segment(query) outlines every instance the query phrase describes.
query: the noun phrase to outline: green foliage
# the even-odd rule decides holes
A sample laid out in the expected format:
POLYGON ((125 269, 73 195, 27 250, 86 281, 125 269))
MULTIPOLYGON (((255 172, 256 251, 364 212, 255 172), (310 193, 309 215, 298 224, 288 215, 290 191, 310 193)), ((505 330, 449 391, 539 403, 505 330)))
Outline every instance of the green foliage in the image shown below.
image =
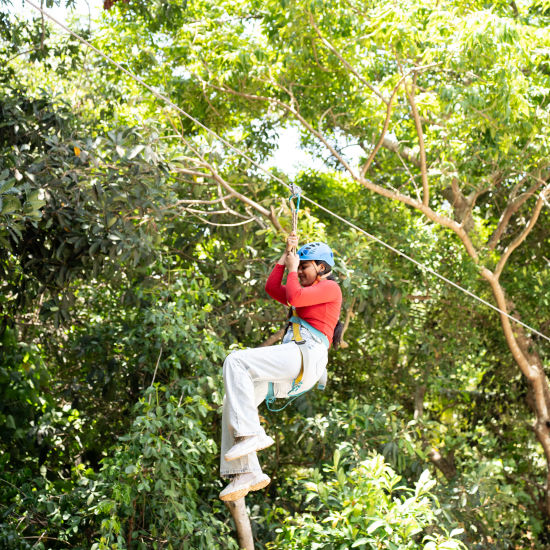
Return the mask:
POLYGON ((418 548, 447 550, 465 548, 454 536, 460 534, 461 530, 455 530, 448 536, 434 531, 440 511, 434 498, 430 493, 436 481, 430 479, 428 471, 423 472, 412 490, 400 485, 401 479, 384 461, 383 457, 376 454, 356 466, 345 470, 339 467, 340 452, 336 450, 333 465, 325 467, 326 481, 322 480, 320 473, 316 472, 312 481, 306 482, 308 507, 314 510, 315 514, 305 513, 286 522, 272 548, 302 548, 306 546, 313 549, 359 548, 363 549, 386 548, 393 549, 418 548))
MULTIPOLYGON (((13 502, 5 518, 18 517, 26 535, 9 535, 23 545, 26 537, 33 536, 70 542, 73 547, 88 548, 86 541, 94 541, 95 548, 161 547, 168 540, 171 548, 236 547, 224 522, 218 518, 222 504, 217 499, 218 486, 214 473, 217 463, 214 426, 222 397, 218 364, 223 356, 223 346, 207 315, 223 298, 198 271, 196 266, 185 271, 168 271, 171 285, 157 284, 133 289, 133 297, 122 311, 114 312, 119 305, 116 297, 104 293, 93 309, 86 305, 94 291, 91 287, 79 300, 81 308, 78 317, 91 323, 73 327, 66 345, 68 359, 81 364, 78 378, 59 367, 57 384, 61 387, 71 379, 71 388, 66 388, 46 405, 42 400, 17 420, 21 426, 12 426, 14 411, 22 406, 13 397, 20 394, 19 401, 30 403, 38 378, 35 374, 20 391, 13 381, 18 373, 4 369, 2 373, 11 374, 12 382, 0 387, 4 399, 3 430, 31 443, 18 449, 18 455, 7 451, 15 436, 3 438, 7 446, 2 452, 4 474, 12 476, 2 495, 13 502), (161 381, 149 386, 133 407, 115 405, 132 395, 137 377, 151 380, 151 376, 161 381), (110 351, 117 354, 118 369, 97 369, 93 363, 110 351), (21 496, 10 487, 14 480, 20 481, 21 496), (122 364, 131 370, 134 381, 121 371, 122 364), (103 354, 92 350, 101 338, 103 354), (102 323, 109 323, 110 333, 102 331, 102 323), (101 405, 97 400, 97 389, 103 397, 101 405), (36 448, 46 450, 38 457, 36 448), (190 282, 187 278, 192 272, 195 278, 190 282), (103 317, 106 313, 112 307, 112 315, 103 317)), ((18 346, 12 335, 9 345, 18 346)), ((29 363, 28 353, 21 362, 29 363)))
MULTIPOLYGON (((237 548, 227 511, 217 497, 222 486, 217 471, 223 357, 231 347, 259 345, 284 324, 286 311, 265 297, 263 282, 285 241, 263 217, 241 226, 219 226, 252 217, 250 206, 221 196, 203 170, 206 160, 237 190, 276 214, 283 228, 291 228, 286 191, 193 124, 164 109, 133 82, 92 53, 37 21, 25 26, 1 14, 0 181, 0 546, 8 548, 237 548)), ((352 169, 371 153, 388 112, 373 86, 387 99, 406 74, 395 96, 389 135, 402 150, 401 158, 388 148, 381 148, 366 176, 382 187, 419 196, 418 139, 407 96, 416 69, 416 99, 426 142, 432 206, 440 215, 455 216, 448 188, 457 183, 468 198, 478 192, 469 232, 482 264, 492 267, 532 213, 532 201, 524 204, 492 250, 487 245, 509 201, 524 196, 545 173, 548 155, 548 11, 542 3, 406 1, 400 5, 308 2, 138 2, 119 2, 101 20, 93 42, 257 160, 267 160, 285 126, 303 123, 302 146, 325 160, 326 171, 303 170, 294 180, 311 197, 485 298, 493 299, 480 281, 478 268, 447 230, 427 224, 409 208, 369 193, 345 174, 340 160, 330 159, 311 130, 318 131, 352 169)), ((529 548, 548 544, 540 484, 547 466, 527 424, 529 392, 506 350, 496 316, 316 208, 302 203, 299 234, 303 240, 326 239, 333 247, 350 323, 344 339, 350 345, 331 355, 327 393, 312 392, 278 415, 260 409, 277 445, 261 454, 272 485, 248 498, 258 548, 529 548)), ((544 209, 535 229, 512 256, 501 278, 523 319, 548 332, 548 214, 544 209)), ((549 353, 535 340, 541 359, 549 353)))
POLYGON ((211 420, 212 407, 206 400, 205 379, 191 382, 184 382, 178 389, 182 392, 179 398, 162 387, 150 388, 134 409, 135 420, 125 436, 120 437, 121 443, 112 449, 110 457, 104 460, 98 476, 101 486, 84 477, 81 481, 91 484, 90 499, 94 501, 91 510, 102 523, 92 549, 122 548, 211 548, 218 547, 237 548, 225 524, 212 515, 222 507, 212 498, 216 488, 212 479, 217 447, 207 430, 211 420))
POLYGON ((54 317, 57 322, 68 317, 68 310, 74 303, 74 294, 65 290, 74 279, 97 276, 103 270, 115 272, 121 263, 136 266, 150 263, 156 254, 153 249, 160 241, 154 228, 155 210, 172 195, 166 190, 166 176, 157 165, 153 142, 147 143, 147 135, 136 130, 120 128, 94 138, 82 135, 91 132, 75 119, 67 105, 50 103, 45 98, 33 99, 19 95, 1 97, 2 109, 0 147, 3 151, 0 178, 1 217, 3 222, 0 237, 1 244, 0 267, 4 276, 3 287, 8 293, 2 301, 3 309, 17 308, 28 309, 37 295, 46 293, 41 312, 44 318, 54 317), (150 223, 137 224, 137 218, 151 212, 150 223))

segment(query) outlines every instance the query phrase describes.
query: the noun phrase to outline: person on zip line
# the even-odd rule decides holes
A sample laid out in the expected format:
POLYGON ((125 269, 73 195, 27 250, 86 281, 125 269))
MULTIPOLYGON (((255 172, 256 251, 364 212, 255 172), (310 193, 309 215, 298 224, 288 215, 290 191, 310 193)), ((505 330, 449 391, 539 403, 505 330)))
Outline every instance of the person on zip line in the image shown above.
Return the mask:
POLYGON ((271 479, 262 472, 256 453, 272 445, 275 441, 266 434, 260 423, 257 406, 264 400, 271 411, 272 404, 276 398, 287 398, 291 400, 311 389, 317 383, 322 390, 326 379, 326 368, 330 344, 337 348, 341 340, 342 325, 339 321, 342 299, 341 289, 331 273, 334 264, 333 253, 327 244, 319 242, 308 243, 295 252, 298 244, 296 233, 292 231, 287 239, 285 251, 268 277, 265 288, 270 296, 286 306, 291 306, 293 313, 281 344, 273 346, 234 351, 224 360, 223 371, 225 390, 222 418, 220 473, 223 478, 233 478, 219 496, 223 501, 233 501, 244 497, 248 492, 258 490, 268 485, 271 479), (287 272, 286 286, 281 283, 286 268, 287 272))

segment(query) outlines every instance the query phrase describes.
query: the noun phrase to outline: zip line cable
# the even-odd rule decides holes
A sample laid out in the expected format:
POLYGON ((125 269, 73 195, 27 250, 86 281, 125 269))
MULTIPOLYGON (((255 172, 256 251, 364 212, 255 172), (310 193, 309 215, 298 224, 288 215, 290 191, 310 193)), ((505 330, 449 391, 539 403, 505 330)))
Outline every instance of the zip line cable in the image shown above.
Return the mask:
MULTIPOLYGON (((277 176, 269 172, 240 149, 225 139, 173 102, 169 97, 155 89, 138 76, 130 71, 61 22, 31 0, 24 0, 28 4, 79 41, 94 51, 111 64, 147 89, 155 96, 193 122, 212 136, 223 143, 239 155, 247 160, 270 178, 280 183, 294 193, 294 186, 288 184, 277 176)), ((411 262, 424 271, 433 275, 484 305, 506 317, 544 339, 550 342, 549 337, 470 291, 399 250, 315 201, 302 193, 301 197, 313 205, 393 252, 411 262)))

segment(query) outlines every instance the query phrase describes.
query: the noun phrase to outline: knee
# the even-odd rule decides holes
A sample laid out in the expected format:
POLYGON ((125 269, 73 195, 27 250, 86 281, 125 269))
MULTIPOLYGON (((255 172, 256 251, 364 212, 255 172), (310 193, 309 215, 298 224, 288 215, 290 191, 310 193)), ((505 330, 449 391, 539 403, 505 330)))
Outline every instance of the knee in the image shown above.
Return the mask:
POLYGON ((223 374, 224 378, 231 372, 235 370, 239 362, 239 355, 240 351, 233 351, 228 355, 224 361, 223 366, 223 374))

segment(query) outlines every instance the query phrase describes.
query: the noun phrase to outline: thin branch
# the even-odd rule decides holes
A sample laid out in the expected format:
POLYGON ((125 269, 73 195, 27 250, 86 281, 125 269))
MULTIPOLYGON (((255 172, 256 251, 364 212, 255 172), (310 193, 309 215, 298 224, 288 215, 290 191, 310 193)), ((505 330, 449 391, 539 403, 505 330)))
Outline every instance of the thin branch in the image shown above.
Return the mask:
POLYGON ((44 0, 41 0, 40 9, 41 7, 41 32, 40 45, 40 49, 42 50, 44 49, 45 31, 45 19, 43 9, 43 4, 44 0))
MULTIPOLYGON (((267 226, 261 218, 257 216, 252 212, 250 207, 246 206, 245 205, 245 209, 247 213, 250 217, 255 219, 255 220, 262 229, 267 229, 267 226)), ((232 212, 233 214, 233 212, 230 208, 230 212, 232 212)), ((234 213, 238 215, 236 212, 234 213)), ((243 217, 244 219, 244 216, 240 216, 243 217)))
POLYGON ((406 82, 405 87, 406 93, 411 109, 419 142, 419 149, 420 165, 423 193, 423 202, 424 206, 429 206, 429 188, 427 172, 426 155, 423 130, 415 100, 415 90, 418 73, 415 72, 412 84, 410 91, 406 82))
POLYGON ((192 214, 192 215, 200 220, 204 223, 208 225, 219 227, 234 227, 244 225, 256 220, 256 218, 254 217, 247 220, 241 222, 231 223, 218 223, 212 222, 196 214, 192 214))
MULTIPOLYGON (((252 213, 250 207, 247 205, 244 207, 248 215, 248 218, 244 215, 234 210, 226 203, 226 199, 232 196, 222 197, 221 203, 225 207, 228 212, 234 215, 243 219, 255 218, 257 222, 262 228, 266 228, 265 224, 258 218, 252 213)), ((218 192, 221 197, 222 191, 220 183, 218 181, 217 186, 218 192)))
POLYGON ((348 70, 350 72, 365 86, 370 90, 383 102, 388 106, 389 102, 381 92, 377 90, 374 86, 358 73, 343 56, 329 40, 322 35, 314 19, 313 14, 309 12, 309 19, 311 24, 322 43, 330 49, 338 58, 348 70))
MULTIPOLYGON (((225 200, 225 196, 223 201, 222 199, 222 205, 226 208, 228 212, 238 217, 241 217, 242 219, 246 219, 246 216, 243 215, 230 208, 228 204, 227 204, 225 200)), ((249 206, 245 205, 245 209, 249 217, 255 217, 250 211, 250 210, 249 206)), ((218 181, 217 186, 219 195, 221 196, 222 192, 221 186, 219 182, 218 181)), ((255 219, 259 224, 263 226, 259 219, 255 219)))
MULTIPOLYGON (((213 204, 217 203, 222 202, 222 203, 229 198, 231 198, 231 194, 223 196, 217 199, 208 200, 190 199, 186 199, 178 200, 175 204, 175 206, 182 204, 213 204)), ((225 203, 224 206, 226 206, 225 203)))
POLYGON ((34 47, 34 48, 29 49, 18 53, 10 58, 6 61, 5 60, 4 65, 6 65, 10 63, 10 62, 23 55, 31 53, 35 51, 38 51, 39 48, 34 47))
MULTIPOLYGON (((162 346, 161 346, 158 357, 156 363, 154 371, 152 380, 149 387, 153 387, 158 369, 163 350, 162 346)), ((150 394, 148 400, 149 405, 151 402, 151 394, 150 394)))
POLYGON ((391 137, 386 135, 384 137, 382 145, 387 149, 401 156, 416 167, 420 167, 420 162, 415 156, 410 148, 405 146, 401 147, 398 141, 391 137))
POLYGON ((385 136, 387 132, 389 126, 394 100, 397 95, 398 90, 405 78, 406 77, 402 77, 394 88, 394 89, 388 102, 387 103, 386 116, 382 130, 379 139, 371 153, 368 158, 365 164, 361 169, 360 173, 361 177, 365 177, 366 174, 376 155, 383 144, 385 136))
MULTIPOLYGON (((208 162, 200 151, 188 141, 175 125, 173 120, 169 118, 171 124, 176 132, 178 132, 182 140, 189 148, 200 160, 200 164, 209 171, 214 179, 227 191, 234 197, 249 205, 264 216, 271 220, 272 223, 278 231, 284 232, 284 231, 277 218, 272 217, 272 212, 271 212, 256 202, 235 190, 217 171, 212 164, 208 162)), ((243 225, 244 223, 248 223, 254 219, 252 219, 235 224, 215 224, 200 218, 201 220, 210 225, 229 226, 243 225)))
MULTIPOLYGON (((204 167, 204 163, 197 158, 194 157, 182 156, 178 158, 181 160, 193 163, 198 165, 204 167)), ((181 140, 182 135, 182 131, 179 131, 178 136, 181 140)), ((172 120, 171 123, 174 128, 174 124, 172 120)), ((177 169, 180 170, 186 170, 184 169, 177 169)), ((177 128, 175 130, 178 132, 177 128)))
POLYGON ((348 343, 344 341, 344 336, 349 326, 350 322, 352 318, 355 314, 353 309, 355 305, 356 301, 356 297, 353 297, 352 301, 346 312, 346 316, 344 322, 342 330, 340 347, 346 349, 344 348, 350 347, 348 343))
POLYGON ((520 235, 506 248, 497 265, 494 272, 494 277, 498 280, 508 259, 512 253, 526 238, 532 230, 536 223, 543 205, 544 205, 546 196, 550 191, 550 186, 546 186, 541 192, 538 199, 529 222, 520 235))
POLYGON ((220 118, 222 118, 222 115, 216 108, 212 103, 206 92, 206 89, 204 85, 202 85, 201 88, 203 96, 210 107, 216 115, 220 118))
POLYGON ((355 12, 356 14, 366 18, 368 15, 367 13, 360 10, 359 9, 358 7, 354 5, 350 2, 346 0, 344 2, 344 3, 349 6, 351 10, 355 12))
POLYGON ((206 173, 200 172, 195 171, 183 168, 178 168, 174 170, 177 173, 182 173, 186 175, 190 175, 196 177, 203 177, 207 178, 211 177, 211 175, 206 173))
MULTIPOLYGON (((276 98, 241 92, 226 86, 219 86, 207 81, 208 85, 219 91, 228 93, 240 97, 256 101, 264 101, 271 104, 274 104, 284 109, 296 117, 303 126, 312 134, 319 139, 331 153, 353 177, 355 180, 358 177, 351 166, 347 162, 319 131, 312 127, 298 111, 290 105, 276 98)), ((271 84, 283 90, 287 93, 290 92, 282 85, 272 80, 271 84)), ((197 74, 196 78, 201 78, 197 74)))
POLYGON ((229 208, 222 210, 213 211, 203 210, 193 208, 189 207, 183 207, 183 210, 191 214, 210 215, 232 214, 240 218, 248 220, 251 216, 250 213, 248 217, 236 211, 229 208))
MULTIPOLYGON (((535 193, 544 183, 537 181, 530 189, 512 201, 505 209, 499 220, 497 227, 491 236, 487 245, 489 250, 494 250, 502 237, 512 217, 528 199, 532 197, 535 193)), ((513 196, 518 188, 519 189, 529 176, 525 176, 515 187, 512 193, 513 196)))
POLYGON ((231 194, 246 204, 252 207, 266 217, 271 220, 273 224, 279 232, 284 232, 284 231, 277 218, 273 218, 270 211, 266 209, 256 202, 250 199, 237 191, 226 182, 224 178, 218 174, 216 170, 212 166, 211 169, 214 178, 231 194))
POLYGON ((196 209, 189 207, 183 207, 185 211, 191 213, 195 213, 203 215, 217 215, 230 213, 227 209, 214 211, 211 211, 196 209))
POLYGON ((311 42, 312 52, 315 59, 316 64, 319 69, 324 72, 331 72, 329 68, 326 67, 321 64, 318 56, 316 43, 313 39, 311 42))

